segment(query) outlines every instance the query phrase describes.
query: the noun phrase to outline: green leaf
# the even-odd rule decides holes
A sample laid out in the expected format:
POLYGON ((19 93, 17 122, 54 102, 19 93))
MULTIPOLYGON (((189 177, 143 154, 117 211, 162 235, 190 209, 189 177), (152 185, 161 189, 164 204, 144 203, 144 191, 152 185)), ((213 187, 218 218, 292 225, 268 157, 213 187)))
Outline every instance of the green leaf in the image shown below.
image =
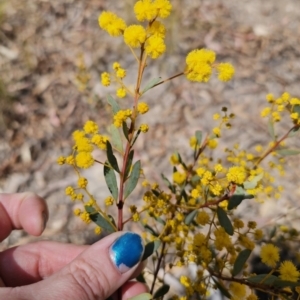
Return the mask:
POLYGON ((116 229, 112 224, 111 222, 110 222, 103 216, 98 212, 97 213, 96 209, 90 206, 85 206, 85 209, 86 211, 89 215, 91 220, 95 223, 100 227, 109 233, 112 233, 116 231, 116 229))
POLYGON ((129 196, 136 186, 139 178, 140 177, 140 173, 141 165, 140 160, 133 165, 132 171, 128 180, 128 182, 126 182, 126 185, 124 195, 124 199, 125 199, 129 196))
POLYGON ((277 277, 273 275, 265 274, 261 274, 259 275, 258 275, 247 278, 247 281, 255 283, 261 283, 267 285, 273 285, 273 284, 277 279, 278 281, 278 277, 277 277))
POLYGON ((187 167, 185 163, 184 163, 182 159, 180 154, 177 152, 179 162, 184 168, 186 171, 187 167))
POLYGON ((164 174, 161 174, 161 176, 165 183, 172 192, 173 193, 177 192, 176 191, 175 187, 172 185, 172 184, 164 174))
POLYGON ((155 220, 159 223, 163 225, 167 224, 166 223, 163 219, 159 217, 155 217, 155 220))
POLYGON ((231 210, 237 207, 242 201, 246 199, 251 199, 255 197, 252 195, 247 194, 245 190, 241 187, 237 187, 235 192, 234 195, 227 201, 229 202, 228 205, 227 209, 230 210, 231 210))
POLYGON ((114 116, 120 109, 120 108, 118 104, 115 100, 111 95, 108 95, 107 97, 107 101, 112 108, 112 109, 114 116))
POLYGON ((151 294, 149 293, 143 293, 141 294, 140 294, 131 298, 128 299, 130 300, 149 300, 153 299, 151 294))
POLYGON ((198 212, 198 210, 195 210, 191 212, 185 217, 185 221, 184 221, 186 225, 190 225, 196 216, 198 212))
POLYGON ((299 116, 300 114, 300 105, 294 105, 292 113, 293 112, 294 113, 298 113, 299 116))
POLYGON ((231 299, 231 296, 229 292, 223 284, 215 279, 213 276, 212 278, 215 284, 222 294, 223 295, 227 297, 229 299, 231 299))
POLYGON ((128 141, 129 141, 128 132, 128 128, 126 122, 123 122, 122 125, 124 135, 127 140, 128 141))
POLYGON ((142 94, 143 94, 150 89, 155 85, 161 81, 161 77, 157 77, 159 78, 155 78, 151 80, 149 81, 151 82, 148 82, 142 92, 142 94))
POLYGON ((114 170, 108 166, 108 161, 106 161, 104 167, 104 175, 107 186, 113 197, 117 202, 118 196, 118 189, 116 177, 114 170))
POLYGON ((170 286, 166 284, 165 284, 161 286, 155 293, 153 297, 153 299, 156 299, 162 297, 167 293, 168 293, 168 292, 170 288, 170 286))
POLYGON ((160 240, 157 240, 150 242, 146 244, 144 254, 142 260, 143 261, 149 257, 156 251, 157 251, 161 244, 161 241, 160 240))
POLYGON ((220 207, 217 208, 217 213, 218 219, 220 223, 220 224, 225 230, 227 234, 232 235, 233 235, 234 231, 233 227, 229 218, 228 217, 227 213, 220 207))
POLYGON ((264 174, 263 172, 255 176, 249 181, 245 181, 243 184, 244 189, 252 189, 256 188, 259 181, 263 178, 264 174))
POLYGON ((134 150, 132 149, 129 153, 126 167, 124 177, 126 181, 127 178, 131 168, 134 155, 134 150))
POLYGON ((277 153, 282 156, 287 156, 296 155, 300 154, 300 149, 279 149, 281 150, 276 150, 276 154, 277 153))
POLYGON ((109 162, 113 169, 119 173, 120 173, 120 170, 119 169, 117 160, 113 153, 112 147, 109 141, 106 142, 107 150, 107 157, 109 162))
POLYGON ((246 250, 242 250, 238 255, 235 261, 232 274, 234 276, 238 275, 242 270, 252 251, 248 249, 244 249, 246 250))
POLYGON ((274 226, 271 231, 270 234, 270 239, 271 239, 275 236, 277 231, 277 228, 278 227, 274 226))
POLYGON ((275 140, 275 136, 274 123, 272 119, 270 118, 268 122, 268 130, 271 137, 274 142, 275 140))
POLYGON ((111 135, 112 141, 111 139, 112 144, 119 152, 123 153, 123 146, 122 137, 119 130, 116 126, 112 124, 112 125, 109 126, 109 131, 111 135))
POLYGON ((144 225, 145 230, 149 232, 156 237, 158 237, 158 235, 150 226, 146 224, 147 225, 144 225))
POLYGON ((290 287, 292 288, 300 286, 300 282, 295 282, 287 281, 278 279, 273 282, 273 284, 274 286, 283 288, 286 287, 290 287))
POLYGON ((144 277, 144 274, 142 273, 140 273, 136 278, 137 281, 142 283, 146 283, 146 281, 144 277))
POLYGON ((138 137, 141 132, 141 131, 139 128, 131 144, 131 147, 134 145, 138 137))
POLYGON ((201 146, 202 140, 202 132, 198 130, 195 132, 195 136, 197 140, 197 145, 200 146, 201 146))
POLYGON ((288 137, 293 137, 299 134, 300 132, 300 127, 296 128, 293 129, 293 131, 292 129, 288 135, 288 137))

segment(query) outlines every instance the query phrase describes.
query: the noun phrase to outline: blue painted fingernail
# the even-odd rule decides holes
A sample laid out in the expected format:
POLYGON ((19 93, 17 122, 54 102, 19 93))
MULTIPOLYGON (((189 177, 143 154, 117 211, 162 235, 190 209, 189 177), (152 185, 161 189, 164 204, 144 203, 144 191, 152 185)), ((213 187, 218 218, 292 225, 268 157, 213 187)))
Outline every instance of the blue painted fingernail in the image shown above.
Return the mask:
POLYGON ((137 264, 140 260, 143 254, 144 250, 144 245, 141 237, 137 234, 131 232, 127 232, 117 239, 113 244, 110 249, 110 256, 113 262, 121 273, 124 273, 137 264))

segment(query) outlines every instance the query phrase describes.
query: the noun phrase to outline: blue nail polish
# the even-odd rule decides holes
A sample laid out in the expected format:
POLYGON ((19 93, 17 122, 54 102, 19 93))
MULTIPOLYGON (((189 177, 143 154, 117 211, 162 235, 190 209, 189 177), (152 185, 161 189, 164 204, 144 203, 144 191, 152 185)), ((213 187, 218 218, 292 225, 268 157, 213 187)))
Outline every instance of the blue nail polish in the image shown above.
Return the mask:
POLYGON ((112 260, 120 272, 124 273, 137 264, 140 260, 142 256, 144 251, 144 247, 142 239, 139 235, 131 232, 127 232, 117 239, 111 247, 110 250, 110 256, 112 260))

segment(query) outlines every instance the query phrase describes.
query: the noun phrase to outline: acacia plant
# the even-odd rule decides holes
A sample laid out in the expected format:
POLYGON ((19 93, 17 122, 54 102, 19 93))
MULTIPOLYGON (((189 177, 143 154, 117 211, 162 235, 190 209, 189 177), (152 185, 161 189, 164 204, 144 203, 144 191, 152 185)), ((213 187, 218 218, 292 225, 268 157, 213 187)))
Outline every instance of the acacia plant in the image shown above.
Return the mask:
MULTIPOLYGON (((230 63, 217 61, 215 52, 208 49, 194 49, 186 55, 186 67, 166 79, 156 78, 144 85, 143 79, 145 68, 166 52, 166 28, 161 21, 170 15, 172 6, 169 0, 140 0, 135 3, 134 8, 137 24, 127 25, 124 20, 112 12, 104 11, 99 16, 99 26, 113 37, 121 37, 135 59, 138 69, 133 89, 123 81, 127 73, 120 62, 112 62, 112 69, 101 74, 101 81, 104 86, 115 85, 117 98, 129 97, 132 101, 129 107, 123 107, 125 103, 108 94, 107 99, 112 111, 112 122, 109 135, 104 135, 104 129, 99 128, 96 121, 88 120, 81 129, 73 132, 74 146, 70 155, 58 157, 58 163, 72 166, 78 177, 77 186, 65 188, 70 200, 82 202, 82 209, 77 209, 73 212, 86 223, 95 222, 95 234, 122 231, 125 223, 136 222, 141 226, 146 245, 144 259, 151 257, 153 264, 137 279, 146 281, 149 285, 149 292, 136 299, 205 299, 217 288, 230 299, 257 299, 256 290, 262 290, 272 296, 287 299, 300 291, 299 272, 293 262, 280 260, 280 250, 275 244, 276 234, 262 241, 263 233, 254 220, 246 222, 235 216, 235 208, 244 202, 262 198, 266 193, 270 197, 280 198, 283 187, 274 181, 274 171, 284 174, 285 156, 298 154, 299 150, 286 148, 285 141, 299 132, 300 122, 300 99, 293 97, 286 92, 278 98, 269 93, 266 98, 267 104, 260 116, 267 118, 271 141, 264 146, 259 144, 253 149, 242 149, 236 144, 225 150, 225 160, 210 159, 220 153, 218 142, 224 130, 229 129, 234 125, 234 114, 228 112, 226 107, 212 116, 216 126, 208 134, 197 130, 190 141, 192 161, 184 161, 179 153, 173 153, 170 158, 173 169, 172 179, 162 175, 165 186, 144 180, 142 162, 135 159, 135 143, 141 134, 147 134, 149 126, 143 122, 143 115, 149 111, 149 105, 141 100, 148 91, 180 76, 185 76, 187 80, 205 83, 213 76, 226 83, 234 76, 234 68, 230 63), (87 179, 80 172, 96 164, 103 170, 107 186, 111 195, 105 199, 97 199, 89 192, 87 179), (172 289, 158 277, 159 269, 170 272, 174 266, 185 268, 191 264, 197 267, 195 276, 180 276, 179 281, 185 292, 181 294, 172 293, 172 289), (249 258, 255 247, 259 247, 262 262, 271 269, 266 274, 249 274, 247 267, 249 258), (130 196, 138 183, 144 187, 143 204, 136 206, 135 196, 130 196), (278 125, 284 119, 290 122, 290 129, 281 136, 276 135, 278 125), (106 152, 106 161, 96 160, 94 153, 95 148, 106 152), (107 206, 115 206, 115 214, 110 216, 107 212, 107 206), (124 207, 130 211, 130 218, 124 219, 124 207)), ((88 72, 82 62, 77 78, 80 90, 84 91, 89 79, 88 72)), ((287 230, 286 239, 293 235, 287 230)))

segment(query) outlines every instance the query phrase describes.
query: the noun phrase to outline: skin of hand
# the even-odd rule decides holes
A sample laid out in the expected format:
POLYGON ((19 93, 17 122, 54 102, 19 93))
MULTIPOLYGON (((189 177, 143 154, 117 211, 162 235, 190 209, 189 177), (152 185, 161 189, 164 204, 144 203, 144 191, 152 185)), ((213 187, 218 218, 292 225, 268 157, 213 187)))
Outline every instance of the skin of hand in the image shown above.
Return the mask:
MULTIPOLYGON (((115 241, 123 241, 128 235, 136 240, 141 239, 138 235, 131 233, 118 232, 110 235, 90 246, 83 246, 47 241, 37 242, 8 249, 0 253, 0 299, 13 300, 35 300, 74 299, 83 300, 98 299, 103 300, 112 295, 115 299, 117 292, 122 295, 121 299, 127 299, 148 291, 144 284, 129 280, 136 277, 141 271, 144 265, 139 261, 143 251, 140 246, 138 252, 131 263, 130 267, 125 270, 119 268, 111 253, 117 252, 117 257, 125 258, 130 254, 132 243, 119 243, 115 241)), ((4 239, 14 230, 24 230, 29 234, 36 236, 41 235, 48 219, 48 210, 45 200, 32 193, 20 193, 18 194, 0 194, 0 242, 4 239)))

